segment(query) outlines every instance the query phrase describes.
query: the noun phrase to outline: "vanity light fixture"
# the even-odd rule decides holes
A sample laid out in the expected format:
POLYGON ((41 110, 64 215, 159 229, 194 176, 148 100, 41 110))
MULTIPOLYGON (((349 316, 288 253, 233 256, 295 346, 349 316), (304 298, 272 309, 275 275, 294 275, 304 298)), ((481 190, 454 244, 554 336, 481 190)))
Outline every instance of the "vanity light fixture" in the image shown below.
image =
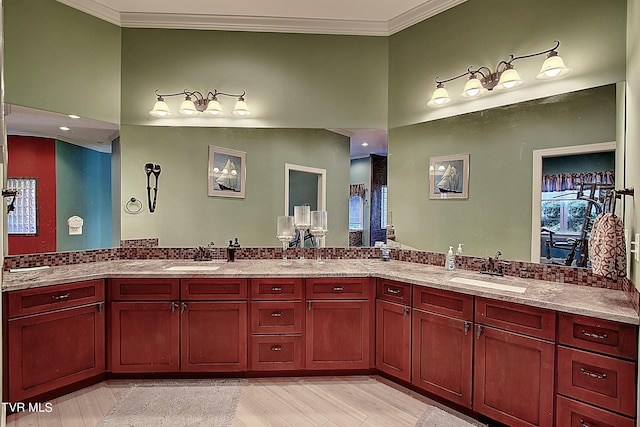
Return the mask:
POLYGON ((251 115, 244 97, 246 93, 244 90, 241 94, 234 94, 219 92, 215 89, 208 92, 205 97, 200 91, 190 91, 186 89, 182 92, 167 94, 160 94, 157 89, 155 92, 157 100, 153 108, 148 114, 158 118, 163 118, 171 115, 171 111, 163 97, 184 96, 185 98, 178 111, 182 115, 188 117, 192 117, 200 115, 201 113, 210 116, 217 116, 221 114, 223 110, 221 105, 218 100, 218 96, 225 96, 238 98, 232 113, 233 114, 240 117, 245 117, 251 115))
POLYGON ((464 73, 448 79, 441 80, 437 77, 435 78, 436 86, 432 96, 427 105, 431 107, 441 107, 452 101, 444 85, 446 83, 469 75, 461 96, 465 99, 471 99, 478 98, 493 90, 506 90, 515 88, 524 84, 513 64, 517 60, 547 54, 547 58, 544 62, 536 79, 541 80, 547 80, 562 77, 570 73, 571 69, 566 67, 562 59, 557 52, 560 42, 555 40, 555 46, 550 49, 536 53, 518 56, 511 55, 507 61, 500 61, 493 72, 489 67, 482 66, 475 69, 471 66, 464 73))

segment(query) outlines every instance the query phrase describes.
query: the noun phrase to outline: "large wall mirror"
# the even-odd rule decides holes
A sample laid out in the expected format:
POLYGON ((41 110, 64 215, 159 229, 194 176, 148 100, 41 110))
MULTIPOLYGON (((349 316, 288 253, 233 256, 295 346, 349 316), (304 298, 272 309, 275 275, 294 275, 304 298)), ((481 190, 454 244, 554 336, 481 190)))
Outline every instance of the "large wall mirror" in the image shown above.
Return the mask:
MULTIPOLYGON (((408 134, 413 140, 409 160, 397 165, 397 140, 390 139, 389 188, 390 208, 393 212, 398 241, 419 250, 442 252, 448 247, 443 241, 449 244, 464 243, 465 254, 475 256, 493 255, 500 248, 508 259, 531 261, 532 229, 531 209, 527 208, 525 217, 507 219, 503 226, 510 227, 509 221, 517 225, 496 232, 491 231, 496 222, 492 209, 512 209, 511 194, 516 194, 527 199, 530 207, 532 194, 531 173, 523 174, 525 168, 531 168, 531 150, 528 155, 520 148, 532 134, 531 129, 515 129, 509 141, 493 140, 488 148, 502 154, 498 164, 491 156, 484 161, 479 153, 471 157, 470 198, 467 202, 451 201, 445 203, 431 202, 420 209, 422 201, 421 191, 429 156, 447 154, 451 143, 437 135, 432 138, 424 138, 419 134, 408 134), (503 164, 521 165, 524 184, 511 190, 511 180, 498 188, 495 184, 498 177, 491 175, 499 172, 503 164), (416 169, 418 178, 404 175, 412 168, 416 169), (442 144, 441 152, 434 152, 433 145, 442 144), (451 235, 450 230, 460 231, 462 236, 451 235), (482 173, 482 163, 490 172, 482 173), (501 148, 500 144, 508 144, 508 150, 501 148), (434 206, 446 212, 431 210, 434 206), (410 202, 417 196, 418 203, 410 202)), ((99 243, 85 242, 81 245, 36 249, 31 252, 42 252, 89 249, 119 245, 119 239, 113 237, 120 229, 119 221, 124 214, 120 195, 114 196, 114 192, 121 190, 119 185, 101 188, 79 174, 75 180, 77 187, 57 188, 57 197, 67 197, 70 204, 75 199, 79 206, 83 203, 93 204, 94 212, 110 213, 95 221, 85 221, 85 233, 90 223, 99 224, 102 236, 110 229, 110 237, 99 243), (110 208, 98 199, 106 194, 115 201, 110 208)), ((345 212, 348 204, 348 182, 331 182, 326 175, 326 169, 286 163, 284 173, 284 207, 277 209, 290 214, 289 207, 301 202, 291 192, 299 183, 314 190, 312 198, 319 210, 326 209, 326 194, 345 194, 345 212)), ((21 130, 16 133, 13 121, 19 115, 13 115, 23 107, 12 107, 12 112, 6 117, 10 135, 19 136, 52 137, 37 127, 42 120, 36 110, 21 126, 21 130)), ((613 97, 614 103, 620 103, 619 93, 617 100, 615 84, 608 87, 589 89, 579 94, 568 94, 535 101, 536 106, 557 105, 575 96, 591 99, 606 91, 606 99, 613 97)), ((492 112, 477 112, 473 121, 468 116, 443 119, 443 129, 447 132, 447 126, 462 126, 469 132, 477 132, 479 126, 496 126, 490 122, 492 112)), ((504 114, 508 113, 513 120, 499 126, 518 126, 532 110, 528 103, 499 107, 504 114)), ((71 209, 53 223, 39 222, 40 230, 53 230, 71 239, 78 237, 69 235, 67 219, 73 215, 86 216, 71 209)), ((116 137, 113 145, 106 141, 96 144, 105 147, 110 144, 109 150, 94 152, 117 157, 118 125, 106 124, 100 131, 107 135, 101 139, 116 137)), ((557 143, 544 147, 552 149, 565 146, 565 140, 575 134, 575 129, 565 127, 561 129, 544 128, 548 135, 562 134, 557 143)), ((600 123, 601 126, 616 127, 616 117, 624 117, 620 111, 610 113, 611 104, 608 100, 601 108, 608 111, 601 116, 612 123, 600 123)), ((80 173, 96 172, 95 162, 76 155, 80 173)), ((616 176, 621 175, 624 166, 619 143, 616 149, 616 176)), ((109 171, 113 179, 120 175, 119 162, 114 161, 109 171)), ((266 239, 251 245, 262 246, 275 246, 274 238, 266 239)), ((162 197, 168 197, 168 181, 164 181, 162 197)), ((329 212, 329 224, 338 219, 329 212)), ((66 151, 73 153, 79 145, 69 143, 74 146, 66 151)), ((610 142, 617 137, 609 138, 594 142, 610 142)), ((470 137, 468 144, 479 144, 470 137)), ((553 122, 562 123, 562 115, 553 122)), ((9 169, 13 160, 10 155, 8 162, 9 169)), ((168 199, 163 199, 164 207, 168 206, 168 199)), ((528 121, 537 121, 538 117, 531 117, 528 121)), ((200 242, 185 242, 186 246, 200 242)), ((9 243, 9 255, 14 253, 9 243)), ((259 210, 250 215, 260 215, 259 210)), ((167 168, 167 180, 171 172, 167 168)))

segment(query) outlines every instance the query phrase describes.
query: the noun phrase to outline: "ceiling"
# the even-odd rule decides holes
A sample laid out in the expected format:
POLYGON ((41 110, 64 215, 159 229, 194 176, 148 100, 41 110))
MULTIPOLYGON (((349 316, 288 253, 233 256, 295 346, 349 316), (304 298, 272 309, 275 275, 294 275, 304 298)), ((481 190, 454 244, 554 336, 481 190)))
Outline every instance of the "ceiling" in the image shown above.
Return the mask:
MULTIPOLYGON (((56 0, 61 3, 122 27, 151 28, 179 28, 298 33, 339 34, 379 36, 388 36, 467 0, 372 0, 348 0, 325 0, 321 2, 313 0, 238 0, 226 2, 198 0, 56 0)), ((116 125, 82 118, 72 119, 63 114, 51 113, 13 105, 6 107, 6 126, 8 135, 28 135, 55 138, 103 152, 112 150, 110 142, 120 134, 116 125), (68 126, 70 131, 61 131, 58 126, 68 126)), ((335 132, 351 137, 351 157, 361 157, 371 154, 387 155, 387 132, 383 129, 330 129, 335 132)))

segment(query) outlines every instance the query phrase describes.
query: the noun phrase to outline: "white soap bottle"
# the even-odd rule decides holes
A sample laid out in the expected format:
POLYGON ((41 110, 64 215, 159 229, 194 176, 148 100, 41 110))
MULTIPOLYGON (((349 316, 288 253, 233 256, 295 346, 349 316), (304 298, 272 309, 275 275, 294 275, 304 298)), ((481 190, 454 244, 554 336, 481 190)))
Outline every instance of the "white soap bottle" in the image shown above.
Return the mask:
POLYGON ((459 244, 456 252, 456 255, 460 256, 463 255, 463 251, 462 246, 465 244, 459 244))
POLYGON ((446 260, 445 267, 447 270, 452 271, 455 269, 455 257, 453 251, 453 246, 449 246, 449 250, 446 256, 446 260))

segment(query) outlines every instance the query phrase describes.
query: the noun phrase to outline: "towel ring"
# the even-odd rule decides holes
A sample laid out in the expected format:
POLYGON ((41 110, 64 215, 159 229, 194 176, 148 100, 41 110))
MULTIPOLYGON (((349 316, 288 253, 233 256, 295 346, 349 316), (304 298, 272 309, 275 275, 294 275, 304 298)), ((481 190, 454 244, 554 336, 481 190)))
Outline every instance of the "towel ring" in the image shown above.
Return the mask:
POLYGON ((137 214, 141 212, 144 206, 142 202, 134 197, 132 197, 125 205, 125 211, 130 214, 137 214))

